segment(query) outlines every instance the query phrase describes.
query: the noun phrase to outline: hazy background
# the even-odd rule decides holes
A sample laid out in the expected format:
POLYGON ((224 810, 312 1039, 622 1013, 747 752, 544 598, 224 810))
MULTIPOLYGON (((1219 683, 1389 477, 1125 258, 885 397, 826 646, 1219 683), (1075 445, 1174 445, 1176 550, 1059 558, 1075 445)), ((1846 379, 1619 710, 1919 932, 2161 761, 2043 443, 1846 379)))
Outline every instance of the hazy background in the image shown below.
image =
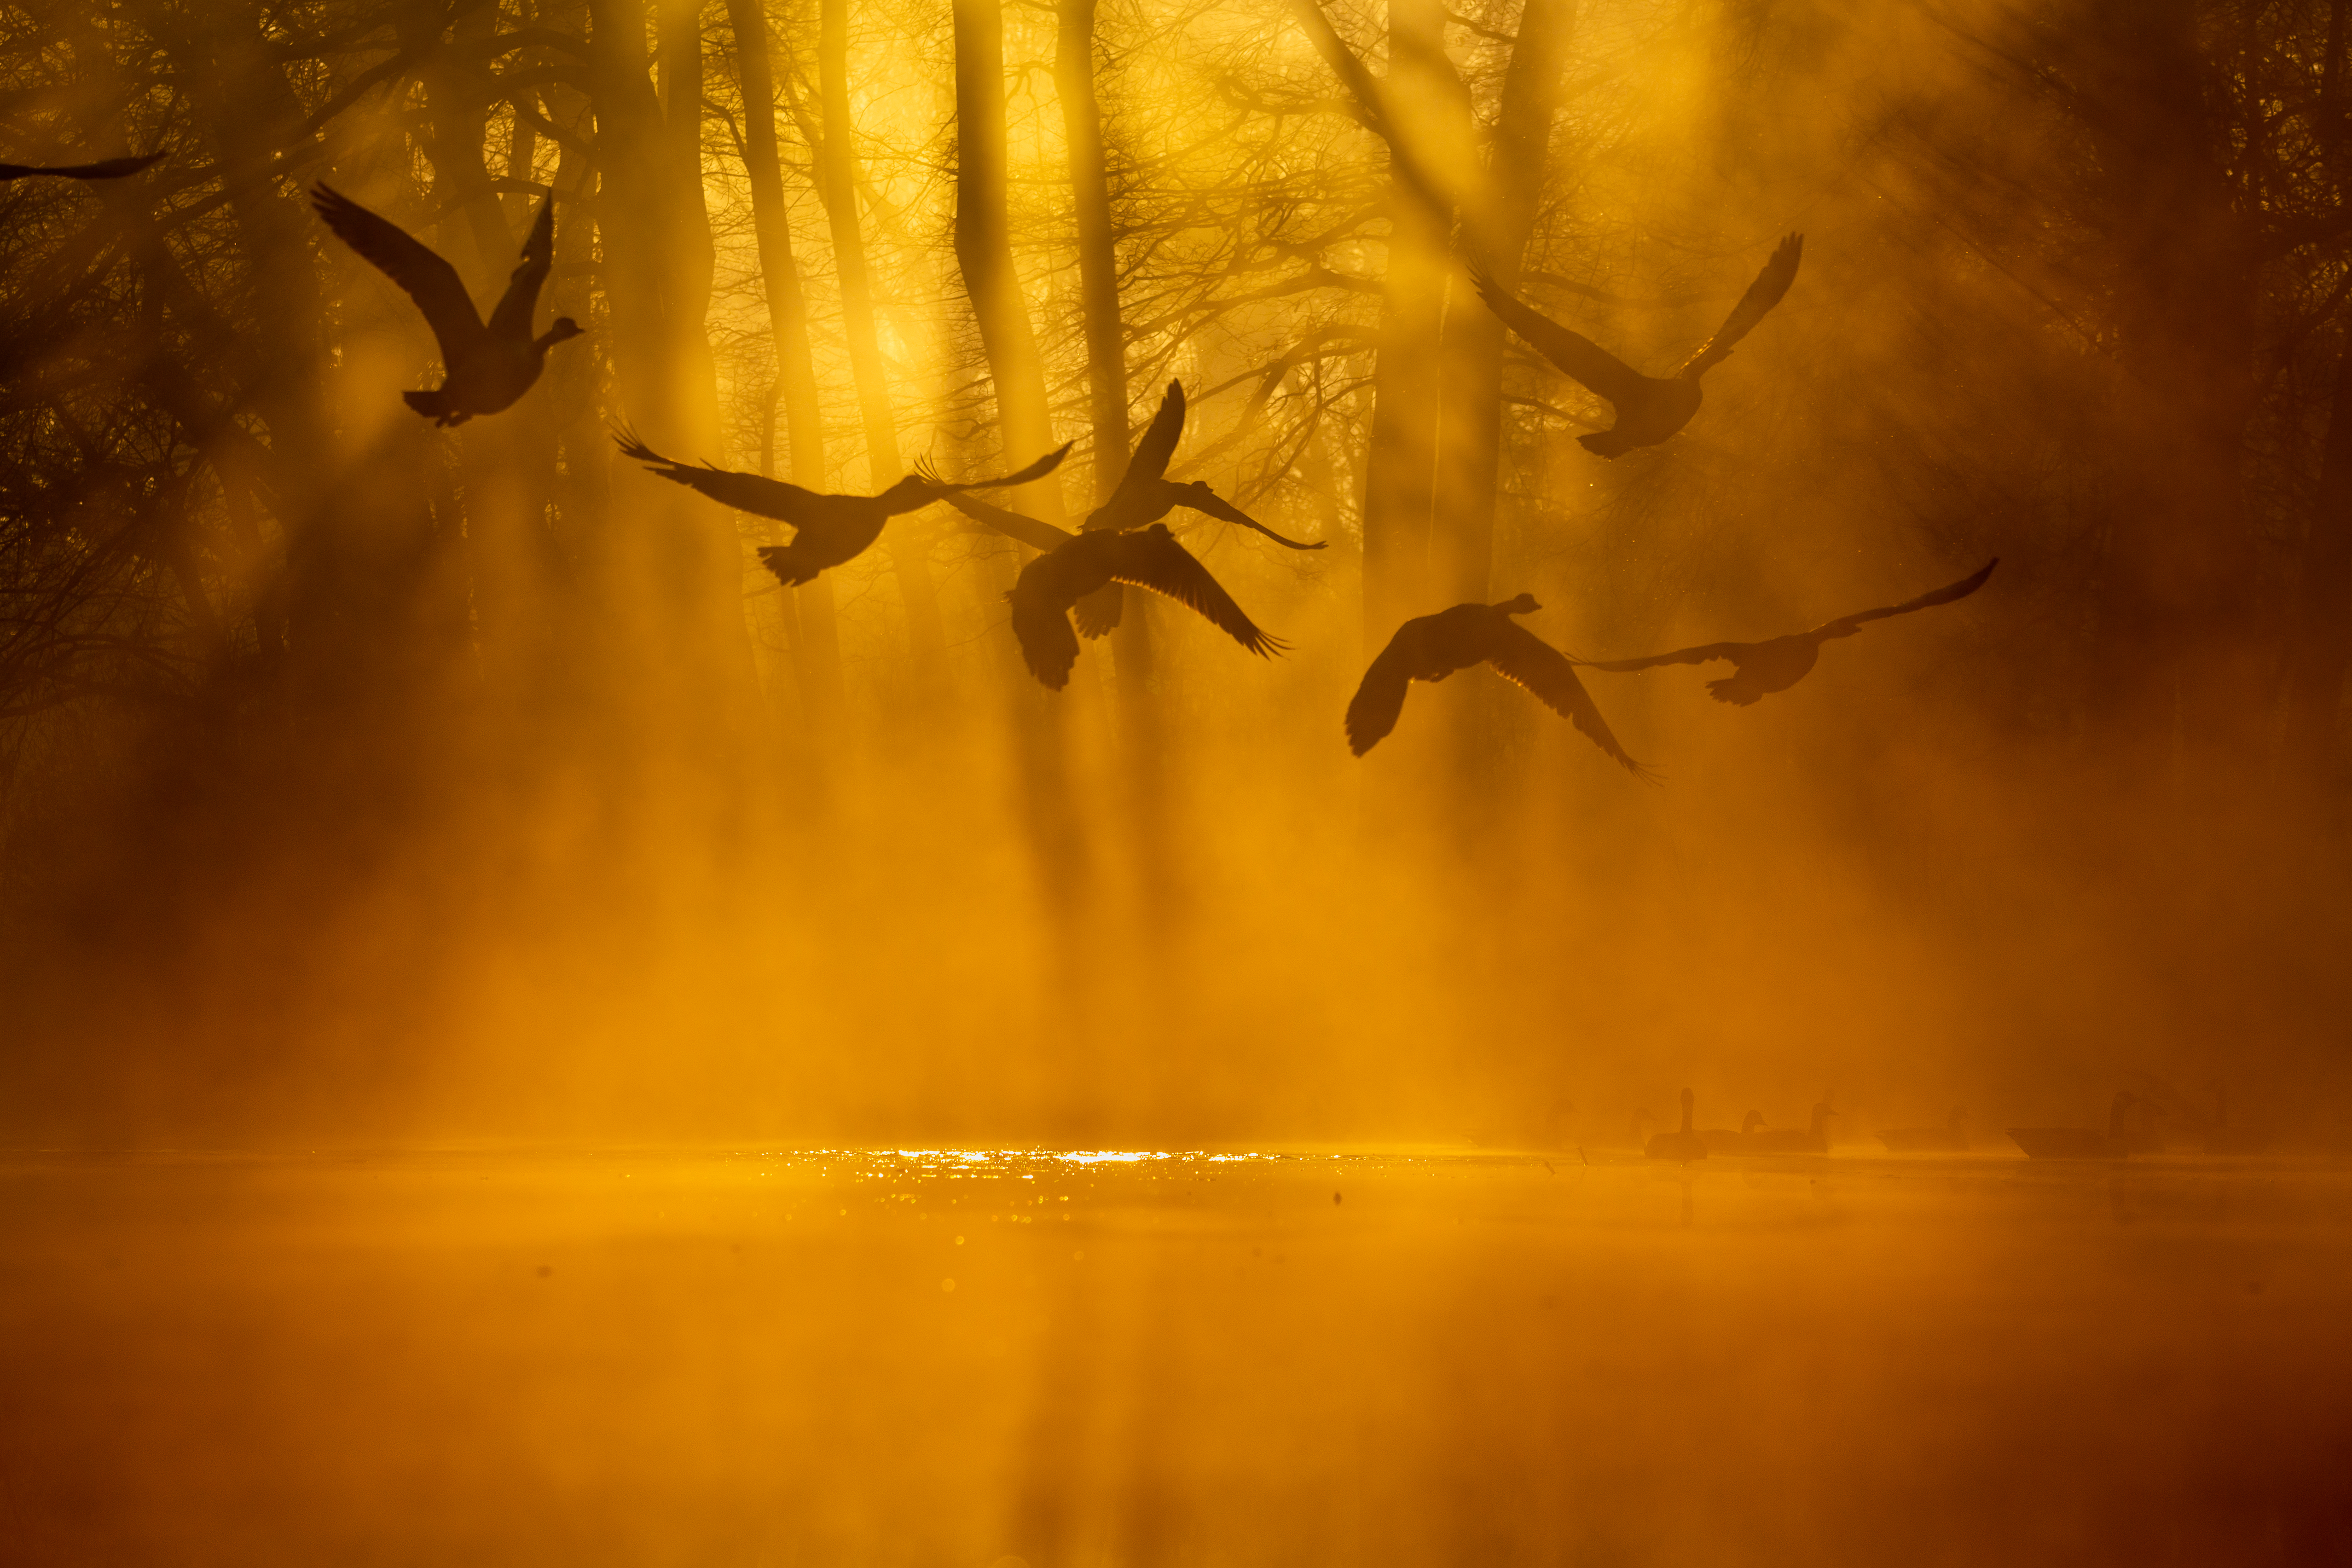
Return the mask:
POLYGON ((1328 12, 1476 243, 1536 307, 1662 373, 1710 332, 1784 232, 1808 235, 1796 287, 1722 368, 1687 433, 1610 464, 1573 445, 1608 410, 1498 332, 1296 11, 1278 4, 75 4, 8 6, 0 51, 0 156, 32 162, 167 149, 139 179, 0 187, 0 1127, 17 1144, 1042 1139, 1098 1144, 1612 1136, 1691 1084, 1705 1124, 1795 1124, 1830 1089, 1849 1137, 1967 1107, 1985 1123, 2096 1123, 2126 1071, 2230 1084, 2233 1113, 2336 1143, 2346 1077, 2344 680, 2352 597, 2352 215, 2340 8, 2122 0, 1939 5, 1420 1, 1328 12), (1328 550, 1299 556, 1211 523, 1184 538, 1292 654, 1265 664, 1165 601, 1085 654, 1059 697, 1021 671, 1001 600, 1023 553, 935 506, 794 596, 751 557, 772 534, 616 459, 605 422, 625 420, 665 453, 864 491, 926 455, 952 476, 1079 444, 1020 505, 1073 521, 1110 481, 1171 376, 1195 409, 1174 467, 1328 550), (1830 645, 1812 676, 1748 710, 1713 704, 1693 667, 1587 681, 1654 789, 1487 673, 1414 689, 1396 736, 1357 762, 1339 722, 1362 665, 1404 616, 1532 591, 1538 635, 1593 658, 1790 632, 1957 579, 1999 554, 1979 595, 1830 645), (321 178, 435 244, 489 301, 545 186, 557 192, 557 265, 541 306, 589 327, 512 411, 436 434, 397 399, 440 373, 415 308, 309 214, 321 178))

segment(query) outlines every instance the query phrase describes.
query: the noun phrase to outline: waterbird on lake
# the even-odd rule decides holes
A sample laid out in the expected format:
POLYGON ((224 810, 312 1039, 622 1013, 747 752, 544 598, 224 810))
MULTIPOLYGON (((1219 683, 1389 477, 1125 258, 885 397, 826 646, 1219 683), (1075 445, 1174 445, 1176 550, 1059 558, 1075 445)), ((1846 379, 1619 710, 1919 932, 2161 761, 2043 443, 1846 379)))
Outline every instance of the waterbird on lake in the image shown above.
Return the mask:
POLYGON ((1829 1147, 1826 1124, 1839 1114, 1833 1107, 1832 1095, 1826 1092, 1812 1108, 1810 1127, 1804 1131, 1790 1129, 1761 1129, 1751 1134, 1748 1145, 1748 1152, 1776 1154, 1827 1154, 1829 1147))
POLYGON ((1009 594, 1012 626, 1030 671, 1050 690, 1065 688, 1080 647, 1068 613, 1081 600, 1114 582, 1153 590, 1195 610, 1254 653, 1266 658, 1288 646, 1255 625, 1202 563, 1176 541, 1164 524, 1155 523, 1140 529, 1082 532, 1024 565, 1009 594))
POLYGON ((1889 1151, 1932 1153, 1965 1152, 1969 1146, 1964 1124, 1967 1118, 1963 1110, 1955 1106, 1949 1113, 1947 1126, 1885 1129, 1875 1134, 1889 1151))
POLYGON ((2011 1127, 2006 1132, 2032 1159, 2078 1159, 2121 1158, 2134 1152, 2147 1152, 2155 1146, 2155 1137, 2146 1113, 2147 1101, 2128 1091, 2118 1091, 2111 1102, 2109 1123, 2105 1133, 2088 1128, 2011 1127))
POLYGON ((858 556, 877 541, 890 516, 910 512, 968 489, 1006 487, 1028 483, 1052 473, 1071 450, 1068 444, 1002 478, 949 484, 924 471, 906 476, 877 496, 823 494, 761 475, 721 469, 706 462, 698 466, 662 456, 625 429, 614 435, 624 455, 646 465, 650 471, 733 509, 791 524, 797 532, 789 544, 760 548, 760 560, 785 585, 797 586, 858 556))
POLYGON ((1730 355, 1734 345, 1752 330, 1788 292, 1801 262, 1802 235, 1792 234, 1784 238, 1717 332, 1670 377, 1657 378, 1637 371, 1588 338, 1553 321, 1522 303, 1478 267, 1472 267, 1471 277, 1491 310, 1565 373, 1616 407, 1613 428, 1579 437, 1579 444, 1600 456, 1612 459, 1633 448, 1663 443, 1686 426, 1702 403, 1700 379, 1706 371, 1730 355))
POLYGON ((1681 1092, 1682 1115, 1680 1131, 1657 1134, 1649 1139, 1644 1152, 1648 1158, 1676 1160, 1686 1164, 1692 1160, 1707 1157, 1709 1152, 1706 1140, 1692 1128, 1695 1099, 1692 1090, 1685 1088, 1681 1092))
POLYGON ((0 183, 29 177, 45 176, 86 181, 120 179, 137 173, 156 163, 165 155, 161 151, 148 155, 119 157, 74 165, 42 165, 0 162, 0 183))
POLYGON ((1702 1130, 1700 1135, 1712 1152, 1719 1154, 1752 1153, 1755 1135, 1764 1125, 1764 1119, 1759 1112, 1751 1109, 1746 1115, 1740 1129, 1717 1128, 1702 1130))
POLYGON ((1969 577, 1893 606, 1860 612, 1826 622, 1811 631, 1757 643, 1721 642, 1644 657, 1612 661, 1579 661, 1591 668, 1616 673, 1636 672, 1664 664, 1728 661, 1736 666, 1731 675, 1707 682, 1709 693, 1718 701, 1742 706, 1752 705, 1766 695, 1788 689, 1813 669, 1823 641, 1853 635, 1867 622, 1911 613, 1967 597, 1982 586, 1999 562, 1997 557, 1969 577))
POLYGON ((554 235, 553 192, 548 193, 520 253, 521 258, 487 323, 481 319, 454 266, 399 227, 321 183, 311 193, 316 212, 336 235, 408 293, 425 317, 439 345, 445 371, 442 387, 404 392, 407 405, 442 428, 506 410, 537 382, 550 348, 583 333, 571 317, 556 317, 545 334, 533 338, 531 325, 540 292, 552 267, 554 235))
POLYGON ((1485 664, 1531 693, 1626 768, 1646 778, 1648 769, 1623 750, 1574 673, 1573 661, 1510 619, 1542 608, 1531 595, 1523 593, 1498 604, 1465 603, 1405 622, 1368 667, 1347 710, 1345 726, 1351 751, 1360 758, 1395 727, 1412 681, 1438 682, 1459 671, 1485 664))

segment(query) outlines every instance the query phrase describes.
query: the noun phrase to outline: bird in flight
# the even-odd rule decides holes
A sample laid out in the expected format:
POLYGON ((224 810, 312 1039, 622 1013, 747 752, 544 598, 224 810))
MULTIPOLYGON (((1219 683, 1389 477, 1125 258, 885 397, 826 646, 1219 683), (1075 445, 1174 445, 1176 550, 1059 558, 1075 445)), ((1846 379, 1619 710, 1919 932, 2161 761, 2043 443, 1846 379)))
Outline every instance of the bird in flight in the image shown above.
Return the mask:
POLYGON ((1024 565, 1009 594, 1012 626, 1030 671, 1051 690, 1065 688, 1080 647, 1068 613, 1080 601, 1114 582, 1149 589, 1191 607, 1261 658, 1281 652, 1288 645, 1255 626, 1202 563, 1176 541, 1164 524, 1155 522, 1142 528, 1083 530, 1024 565))
POLYGON ((1501 604, 1463 603, 1436 613, 1406 621, 1369 666, 1347 710, 1345 723, 1351 751, 1360 758, 1396 727, 1411 681, 1438 682, 1461 670, 1487 664, 1505 678, 1524 687, 1628 769, 1647 778, 1647 769, 1624 751, 1574 673, 1573 662, 1510 618, 1541 609, 1532 595, 1522 593, 1501 604))
POLYGON ((1715 700, 1743 706, 1752 705, 1766 695, 1789 689, 1814 668, 1823 641, 1853 635, 1867 622, 1910 613, 1966 598, 1983 585, 1999 563, 1997 557, 1969 577, 1895 605, 1864 611, 1831 621, 1811 631, 1757 643, 1727 642, 1700 645, 1641 658, 1586 663, 1591 668, 1618 673, 1635 672, 1664 664, 1728 661, 1735 665, 1733 674, 1706 683, 1715 700))
MULTIPOLYGON (((1205 480, 1179 484, 1166 479, 1165 472, 1181 437, 1188 408, 1180 381, 1171 380, 1156 414, 1137 446, 1114 493, 1082 521, 1079 532, 1134 530, 1160 520, 1181 507, 1254 530, 1293 550, 1320 550, 1328 541, 1298 542, 1275 531, 1218 497, 1205 480)), ((1123 615, 1123 589, 1117 580, 1106 583, 1076 609, 1079 631, 1089 639, 1101 636, 1118 626, 1123 615)), ((1018 538, 1022 534, 974 511, 974 517, 1018 538)), ((1012 514, 1005 514, 1034 528, 1051 527, 1012 514)))
POLYGON ((790 524, 797 531, 789 544, 761 548, 761 561, 787 586, 797 586, 858 556, 876 542, 888 518, 971 489, 1015 486, 1044 477, 1056 468, 1071 449, 1067 444, 1012 475, 997 479, 948 485, 924 471, 904 476, 878 496, 823 494, 757 474, 720 469, 708 463, 696 466, 661 455, 626 430, 614 433, 622 452, 656 474, 731 508, 790 524))
POLYGON ((438 342, 446 372, 441 388, 404 392, 407 405, 442 428, 502 411, 519 400, 540 378, 547 351, 555 344, 583 334, 572 318, 557 317, 546 333, 534 339, 530 330, 539 294, 551 269, 555 239, 551 190, 544 199, 504 293, 485 324, 455 268, 447 261, 392 223, 321 183, 313 190, 314 207, 333 233, 407 293, 420 308, 438 342))
POLYGON ((55 166, 0 162, 0 183, 35 176, 47 176, 85 181, 118 179, 140 172, 161 160, 164 154, 159 152, 149 155, 119 157, 83 164, 55 166))
POLYGON ((1673 376, 1657 379, 1639 372, 1584 336, 1553 321, 1523 304, 1480 268, 1472 267, 1472 279, 1490 309, 1566 374, 1615 406, 1616 422, 1612 429, 1578 437, 1580 445, 1601 456, 1612 459, 1634 448, 1662 443, 1684 428, 1701 406, 1701 375, 1723 359, 1786 295, 1797 273, 1801 256, 1802 235, 1790 234, 1780 245, 1718 329, 1673 376))

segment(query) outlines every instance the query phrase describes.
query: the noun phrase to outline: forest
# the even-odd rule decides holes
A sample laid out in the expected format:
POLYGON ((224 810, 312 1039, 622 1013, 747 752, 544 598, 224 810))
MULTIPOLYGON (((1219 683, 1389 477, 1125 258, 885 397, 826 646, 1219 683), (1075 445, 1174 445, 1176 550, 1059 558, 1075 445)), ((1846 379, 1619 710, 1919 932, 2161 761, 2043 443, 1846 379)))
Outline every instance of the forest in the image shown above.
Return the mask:
POLYGON ((131 177, 0 184, 0 1131, 37 1145, 612 1139, 1446 1139, 1491 1128, 1614 1127, 1676 1086, 1907 1110, 2095 1108, 2123 1071, 2218 1082, 2310 1136, 2342 1136, 2352 511, 2352 16, 2336 0, 16 0, 0 14, 0 156, 37 165, 160 153, 131 177), (865 553, 792 587, 761 564, 789 529, 664 480, 618 443, 833 493, 1001 476, 1073 443, 1058 470, 990 499, 1067 529, 1113 494, 1172 381, 1189 413, 1169 469, 1312 550, 1193 512, 1168 524, 1285 653, 1259 660, 1179 602, 1139 591, 1055 692, 1024 669, 1005 598, 1037 551, 947 504, 898 515, 865 553), (1581 676, 1640 778, 1490 671, 1413 688, 1393 736, 1358 758, 1340 721, 1367 664, 1409 616, 1531 594, 1528 630, 1585 661, 1795 632, 1961 579, 1999 557, 1980 592, 1828 644, 1804 682, 1748 706, 1712 702, 1691 666, 1581 676), (540 311, 583 328, 511 409, 442 429, 402 403, 443 368, 417 308, 313 210, 323 183, 432 246, 487 311, 548 202, 554 246, 540 311), (1611 459, 1580 446, 1611 410, 1486 308, 1469 270, 1658 376, 1706 341, 1788 235, 1803 265, 1678 435, 1611 459))

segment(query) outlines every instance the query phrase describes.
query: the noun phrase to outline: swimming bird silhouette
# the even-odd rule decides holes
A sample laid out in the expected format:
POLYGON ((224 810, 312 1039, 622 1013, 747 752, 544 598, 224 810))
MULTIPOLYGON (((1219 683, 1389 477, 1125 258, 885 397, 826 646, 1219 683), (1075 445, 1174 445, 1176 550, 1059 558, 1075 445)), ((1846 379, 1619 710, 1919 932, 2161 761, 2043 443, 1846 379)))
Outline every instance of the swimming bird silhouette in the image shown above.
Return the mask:
POLYGON ((1828 1153, 1827 1122, 1839 1113, 1834 1111, 1831 1095, 1826 1093, 1813 1107, 1809 1130, 1759 1128, 1746 1145, 1749 1153, 1823 1154, 1828 1153))
POLYGON ((2011 1127, 2006 1131, 2032 1159, 2121 1158, 2134 1152, 2146 1152, 2157 1145, 2142 1107, 2147 1103, 2130 1091, 2118 1091, 2111 1102, 2108 1127, 2104 1134, 2090 1128, 2011 1127))
POLYGON ((1957 1106, 1950 1111, 1947 1126, 1938 1127, 1884 1129, 1876 1135, 1891 1152, 1965 1152, 1969 1146, 1965 1129, 1966 1113, 1957 1106))
POLYGON ((120 157, 75 165, 55 166, 0 162, 0 183, 36 176, 49 176, 82 181, 106 180, 122 178, 141 172, 161 160, 164 155, 161 151, 148 155, 120 157))
POLYGON ((1648 1142, 1644 1152, 1648 1158, 1676 1160, 1686 1164, 1692 1160, 1707 1157, 1709 1151, 1706 1139, 1692 1128, 1695 1099, 1692 1090, 1685 1088, 1681 1092, 1682 1117, 1680 1131, 1655 1134, 1648 1142))
POLYGON ((1657 379, 1637 371, 1589 339, 1546 318, 1522 303, 1477 266, 1471 268, 1473 282, 1489 308, 1565 373, 1616 407, 1613 428, 1579 437, 1579 444, 1603 458, 1614 458, 1633 448, 1663 443, 1685 426, 1702 404, 1701 376, 1730 355, 1733 346, 1753 329, 1786 294, 1798 272, 1803 235, 1791 233, 1780 244, 1716 333, 1670 377, 1657 379))
POLYGON ((1255 626, 1202 564, 1176 541, 1163 523, 1135 530, 1104 529, 1080 533, 1024 566, 1007 597, 1012 604, 1011 623, 1029 669, 1051 690, 1065 687, 1080 648, 1068 612, 1081 599, 1113 582, 1150 589, 1189 605, 1261 658, 1283 651, 1288 645, 1255 626))
POLYGON ((424 315, 439 345, 446 374, 441 388, 404 392, 408 406, 443 428, 503 411, 520 399, 540 378, 550 348, 583 333, 571 317, 555 318, 547 332, 534 339, 530 329, 539 295, 553 264, 554 224, 551 190, 544 199, 507 287, 486 324, 480 318, 457 272, 447 261, 392 223, 321 183, 312 192, 315 209, 332 232, 408 294, 424 315))
POLYGON ((1766 695, 1788 689, 1813 669, 1823 641, 1854 635, 1868 622, 1913 612, 1965 598, 1981 587, 1998 565, 1998 557, 1969 577, 1898 604, 1843 616, 1811 631, 1758 643, 1722 642, 1644 657, 1612 661, 1579 661, 1591 668, 1618 673, 1637 672, 1659 665, 1727 660, 1735 665, 1734 674, 1706 683, 1710 693, 1718 701, 1742 706, 1752 705, 1766 695))
POLYGON ((1764 1119, 1759 1112, 1751 1109, 1746 1115, 1741 1127, 1736 1131, 1727 1128, 1705 1129, 1699 1134, 1712 1152, 1728 1154, 1753 1152, 1753 1144, 1756 1134, 1764 1126, 1764 1119))
POLYGON ((757 474, 720 469, 707 462, 698 466, 665 457, 625 429, 614 432, 623 455, 646 465, 650 471, 731 508, 788 523, 797 530, 791 543, 760 549, 761 561, 785 584, 794 587, 856 557, 876 542, 888 518, 971 489, 1024 485, 1053 472, 1071 450, 1068 443, 1009 476, 949 485, 924 470, 906 476, 877 496, 823 494, 757 474))
POLYGON ((1352 753, 1361 757, 1396 727, 1411 681, 1438 682, 1457 671, 1485 664, 1536 696, 1629 770, 1647 777, 1645 767, 1625 753, 1574 673, 1571 660, 1510 619, 1541 609, 1532 595, 1524 593, 1497 604, 1465 603, 1405 622, 1369 666, 1346 712, 1345 725, 1352 753))

